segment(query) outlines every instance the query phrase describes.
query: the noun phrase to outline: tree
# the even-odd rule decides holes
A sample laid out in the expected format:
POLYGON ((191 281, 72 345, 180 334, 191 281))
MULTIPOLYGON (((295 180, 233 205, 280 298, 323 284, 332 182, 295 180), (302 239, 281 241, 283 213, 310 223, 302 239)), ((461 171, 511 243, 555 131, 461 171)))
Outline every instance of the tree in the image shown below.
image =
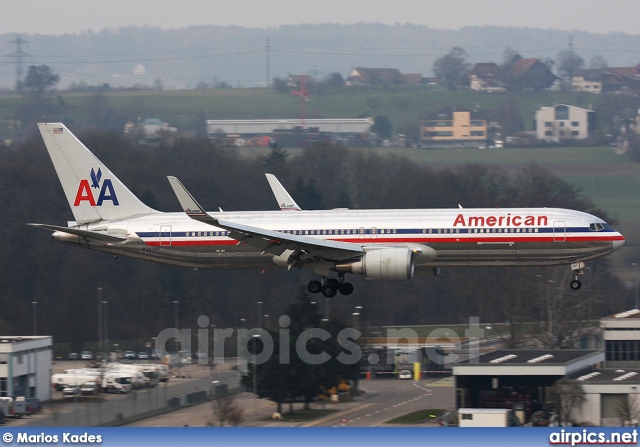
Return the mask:
POLYGON ((568 379, 559 379, 554 385, 551 391, 551 397, 554 398, 556 407, 556 413, 559 423, 562 424, 567 423, 571 421, 571 416, 573 411, 581 408, 587 402, 586 394, 582 386, 574 380, 568 379))
POLYGON ((584 67, 584 59, 577 54, 571 50, 563 50, 558 53, 557 58, 557 70, 559 75, 563 77, 570 82, 576 71, 584 67))
POLYGON ((589 69, 603 70, 604 69, 608 67, 608 63, 604 57, 600 55, 596 55, 589 60, 589 69))
POLYGON ((512 64, 517 60, 522 58, 518 52, 510 46, 508 46, 503 52, 503 57, 502 66, 503 70, 506 70, 512 64))
POLYGON ((374 120, 374 125, 371 126, 371 131, 378 134, 381 138, 388 139, 393 135, 393 125, 390 119, 386 116, 382 115, 377 115, 374 120))
POLYGON ((332 89, 337 90, 345 86, 345 81, 342 75, 338 72, 333 72, 324 77, 323 84, 332 89))
POLYGON ((244 421, 243 410, 239 407, 236 404, 233 396, 224 396, 216 398, 211 402, 214 421, 218 426, 223 427, 227 424, 233 426, 239 426, 244 421))
MULTIPOLYGON (((356 334, 348 332, 345 325, 337 321, 324 323, 316 303, 312 302, 307 292, 302 292, 297 296, 297 301, 289 306, 286 315, 287 320, 281 321, 281 326, 285 326, 287 330, 274 331, 269 333, 273 341, 273 353, 264 363, 256 366, 258 396, 274 401, 277 405, 277 412, 282 414, 282 404, 286 402, 303 401, 306 408, 319 395, 329 389, 338 385, 340 379, 350 379, 355 378, 360 367, 361 351, 349 352, 349 347, 341 344, 339 338, 356 334), (298 344, 301 337, 307 341, 302 345, 298 344)), ((248 389, 253 383, 253 365, 249 363, 247 376, 243 377, 243 383, 248 389)), ((260 352, 260 348, 256 346, 248 346, 251 352, 260 352)))
POLYGON ((433 73, 438 80, 446 85, 449 90, 455 91, 464 83, 470 64, 466 62, 467 56, 465 50, 459 47, 453 47, 448 54, 436 60, 433 65, 433 73))
POLYGON ((638 420, 640 417, 640 405, 637 399, 634 395, 629 394, 623 400, 619 402, 615 409, 616 414, 620 420, 622 426, 626 425, 631 426, 633 422, 638 420))
POLYGON ((49 90, 53 89, 58 82, 60 77, 52 72, 49 66, 45 65, 41 65, 39 66, 31 66, 28 68, 28 72, 23 84, 24 90, 38 101, 41 101, 49 90))

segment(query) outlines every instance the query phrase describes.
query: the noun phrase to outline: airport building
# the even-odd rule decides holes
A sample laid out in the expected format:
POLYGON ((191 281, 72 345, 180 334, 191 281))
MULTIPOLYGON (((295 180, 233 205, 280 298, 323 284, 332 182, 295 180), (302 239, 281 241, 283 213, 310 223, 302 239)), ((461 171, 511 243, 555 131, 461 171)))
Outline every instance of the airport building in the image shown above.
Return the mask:
POLYGON ((272 119, 250 120, 207 120, 207 135, 212 138, 222 135, 238 135, 242 137, 246 137, 262 135, 268 135, 280 131, 292 131, 296 129, 316 129, 320 132, 338 134, 358 135, 370 132, 370 128, 374 123, 372 118, 349 118, 345 119, 305 119, 304 122, 300 119, 272 119))
POLYGON ((50 400, 51 396, 51 389, 50 384, 52 365, 52 336, 0 336, 0 397, 17 397, 22 396, 30 398, 36 398, 40 401, 50 400))
MULTIPOLYGON (((640 408, 640 310, 634 309, 602 318, 600 324, 604 350, 511 350, 503 349, 491 352, 454 364, 453 373, 455 379, 457 408, 500 408, 511 409, 525 423, 530 422, 537 411, 541 418, 549 418, 547 410, 555 405, 556 401, 549 393, 556 382, 561 379, 569 379, 582 388, 584 402, 572 409, 570 419, 578 424, 605 426, 618 426, 629 417, 634 420, 640 408)), ((639 423, 627 419, 626 423, 639 423)))
POLYGON ((453 365, 453 373, 455 380, 457 408, 500 408, 513 410, 523 423, 528 423, 535 412, 544 412, 548 397, 549 389, 560 379, 587 374, 592 368, 601 366, 604 361, 604 353, 596 350, 555 350, 501 349, 481 355, 453 365))

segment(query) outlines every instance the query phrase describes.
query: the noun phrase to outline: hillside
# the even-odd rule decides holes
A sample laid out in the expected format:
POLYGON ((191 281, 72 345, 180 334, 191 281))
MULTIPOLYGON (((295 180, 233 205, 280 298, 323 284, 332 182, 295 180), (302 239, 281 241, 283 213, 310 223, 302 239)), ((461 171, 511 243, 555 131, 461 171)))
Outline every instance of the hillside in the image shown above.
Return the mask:
MULTIPOLYGON (((492 61, 498 63, 502 62, 502 53, 508 46, 519 51, 523 57, 556 58, 558 52, 568 49, 569 37, 573 38, 574 50, 586 61, 597 55, 604 56, 610 66, 629 66, 638 63, 637 55, 632 52, 640 46, 640 34, 630 35, 622 33, 597 34, 580 31, 571 32, 549 29, 486 26, 466 27, 457 30, 435 29, 426 26, 406 24, 387 25, 372 23, 343 24, 291 25, 265 29, 248 28, 241 26, 195 26, 183 29, 163 30, 151 27, 131 27, 57 36, 43 35, 23 35, 27 43, 21 50, 29 55, 27 63, 37 65, 46 64, 62 75, 61 86, 82 82, 92 85, 107 83, 114 87, 139 84, 151 86, 158 78, 166 88, 176 89, 193 88, 200 82, 224 81, 235 87, 265 86, 267 38, 270 42, 270 77, 309 73, 319 77, 336 71, 345 76, 353 67, 394 67, 405 73, 420 73, 430 77, 433 62, 455 46, 465 48, 471 63, 492 61)), ((0 64, 0 89, 15 86, 16 67, 14 63, 0 64)), ((16 38, 15 34, 0 34, 0 41, 6 44, 5 55, 17 50, 9 44, 16 38)))

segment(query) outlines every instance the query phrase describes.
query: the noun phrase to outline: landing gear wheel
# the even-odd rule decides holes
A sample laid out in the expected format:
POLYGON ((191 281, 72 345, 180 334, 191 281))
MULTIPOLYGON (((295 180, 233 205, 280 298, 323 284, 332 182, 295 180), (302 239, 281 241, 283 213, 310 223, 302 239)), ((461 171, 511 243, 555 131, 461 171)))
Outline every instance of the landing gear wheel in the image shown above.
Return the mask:
POLYGON ((320 293, 322 290, 322 284, 319 282, 321 281, 313 280, 308 283, 308 284, 307 288, 309 292, 313 294, 320 293))
POLYGON ((343 283, 338 286, 338 291, 343 295, 349 295, 353 293, 354 289, 353 285, 350 283, 343 283))
POLYGON ((581 287, 581 281, 580 281, 576 279, 572 281, 571 280, 570 286, 572 290, 579 290, 581 287))
POLYGON ((332 284, 328 282, 322 289, 322 293, 325 297, 330 298, 336 296, 337 292, 337 288, 332 284))
POLYGON ((326 285, 330 285, 337 289, 338 288, 340 283, 339 282, 337 279, 333 278, 328 278, 326 281, 326 285))

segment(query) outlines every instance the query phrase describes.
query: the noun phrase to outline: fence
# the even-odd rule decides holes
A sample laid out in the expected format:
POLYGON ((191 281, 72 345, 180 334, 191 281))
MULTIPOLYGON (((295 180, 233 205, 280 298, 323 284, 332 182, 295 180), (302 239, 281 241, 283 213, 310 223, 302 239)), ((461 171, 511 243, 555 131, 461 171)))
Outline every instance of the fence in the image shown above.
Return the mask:
MULTIPOLYGON (((53 405, 46 409, 46 413, 37 415, 23 422, 23 426, 84 426, 117 425, 124 422, 160 414, 182 406, 191 405, 203 402, 214 396, 238 391, 237 382, 229 389, 227 384, 219 384, 214 387, 209 377, 203 377, 194 379, 172 379, 171 383, 167 382, 161 383, 156 387, 132 391, 128 394, 115 396, 110 395, 108 399, 94 398, 80 398, 68 397, 65 404, 53 405)), ((231 372, 226 375, 226 382, 233 382, 233 377, 237 377, 236 373, 231 372)))

